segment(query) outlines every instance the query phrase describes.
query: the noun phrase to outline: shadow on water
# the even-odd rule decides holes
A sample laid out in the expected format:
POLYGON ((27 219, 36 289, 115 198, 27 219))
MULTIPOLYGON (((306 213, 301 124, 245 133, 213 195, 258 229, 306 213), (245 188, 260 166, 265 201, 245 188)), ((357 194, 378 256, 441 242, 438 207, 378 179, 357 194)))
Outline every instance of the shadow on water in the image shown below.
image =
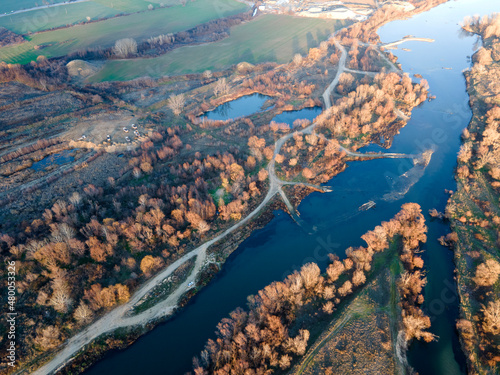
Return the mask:
POLYGON ((279 123, 285 123, 292 127, 295 120, 300 119, 304 119, 308 120, 312 122, 322 111, 321 107, 312 107, 310 108, 304 108, 300 110, 296 111, 285 111, 273 117, 272 121, 279 123))
POLYGON ((222 104, 213 110, 206 113, 203 117, 210 120, 225 120, 248 116, 261 110, 264 103, 271 97, 255 93, 256 94, 247 95, 231 101, 222 104))
MULTIPOLYGON (((404 202, 418 202, 426 214, 432 207, 444 212, 447 199, 444 189, 456 189, 453 174, 460 142, 460 133, 467 125, 471 116, 462 70, 468 67, 467 56, 472 54, 473 38, 458 38, 458 23, 468 14, 487 14, 495 7, 486 0, 461 0, 439 6, 430 11, 407 20, 388 23, 379 31, 383 42, 396 40, 408 34, 436 39, 435 43, 410 42, 406 45, 412 52, 394 50, 405 71, 422 74, 429 82, 432 93, 437 99, 416 108, 407 126, 395 138, 389 152, 418 154, 433 148, 434 153, 424 173, 417 172, 415 181, 397 201, 378 200, 376 208, 359 212, 360 205, 395 190, 395 186, 385 176, 401 176, 415 166, 402 159, 384 159, 350 162, 346 170, 326 184, 333 187, 333 193, 314 193, 305 198, 298 207, 302 220, 316 230, 312 235, 299 229, 288 215, 278 210, 266 228, 256 231, 229 257, 220 273, 176 316, 139 339, 126 350, 109 354, 85 373, 92 375, 105 375, 113 373, 124 375, 141 373, 178 375, 190 371, 192 357, 199 354, 208 338, 213 338, 217 323, 237 306, 244 306, 248 295, 253 294, 272 281, 279 280, 305 263, 314 261, 324 269, 328 260, 327 253, 343 255, 346 247, 365 245, 360 236, 396 214, 404 202)), ((453 274, 454 269, 452 252, 438 244, 437 239, 450 229, 446 224, 428 218, 428 238, 423 255, 427 272, 428 283, 426 287, 424 308, 432 321, 431 331, 440 337, 438 341, 428 344, 414 343, 409 350, 409 362, 421 375, 456 375, 465 373, 465 359, 460 349, 454 326, 458 313, 458 302, 453 274)))

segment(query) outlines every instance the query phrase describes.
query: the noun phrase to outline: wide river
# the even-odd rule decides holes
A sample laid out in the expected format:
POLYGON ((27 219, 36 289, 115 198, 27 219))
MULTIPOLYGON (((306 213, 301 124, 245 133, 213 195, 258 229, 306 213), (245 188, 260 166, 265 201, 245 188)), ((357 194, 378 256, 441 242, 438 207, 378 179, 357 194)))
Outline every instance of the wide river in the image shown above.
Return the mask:
MULTIPOLYGON (((273 281, 282 279, 286 274, 307 262, 314 261, 324 268, 327 263, 326 253, 335 252, 342 256, 348 246, 364 245, 360 236, 380 223, 391 218, 405 202, 418 202, 426 215, 429 229, 424 257, 428 280, 426 288, 424 309, 432 318, 432 332, 439 336, 439 341, 429 344, 414 343, 409 350, 409 362, 420 374, 453 375, 465 373, 465 359, 460 349, 455 327, 458 309, 452 252, 438 244, 437 239, 449 230, 446 224, 428 219, 427 211, 432 208, 443 211, 448 197, 443 190, 456 188, 453 173, 460 144, 460 134, 469 122, 471 115, 462 71, 470 66, 470 58, 477 44, 477 37, 463 37, 459 24, 465 16, 477 14, 483 15, 500 10, 495 0, 460 0, 443 4, 427 12, 402 21, 391 22, 378 31, 383 42, 391 42, 408 35, 435 39, 435 43, 409 42, 399 46, 411 51, 395 50, 404 71, 414 74, 420 74, 429 81, 431 93, 438 98, 415 109, 408 124, 395 138, 390 152, 417 153, 432 147, 435 151, 425 173, 400 200, 389 202, 380 199, 394 188, 393 182, 412 166, 404 159, 386 159, 350 163, 346 170, 326 184, 333 187, 333 193, 314 193, 304 199, 298 209, 307 228, 301 229, 285 212, 277 211, 271 222, 261 230, 256 231, 229 257, 222 270, 207 286, 198 293, 180 313, 142 337, 125 350, 110 353, 87 371, 88 375, 183 374, 191 369, 192 357, 199 354, 208 338, 213 338, 216 324, 234 308, 245 305, 247 297, 273 281), (358 212, 358 207, 369 200, 377 201, 376 209, 358 212)), ((366 150, 380 149, 370 145, 366 150)))

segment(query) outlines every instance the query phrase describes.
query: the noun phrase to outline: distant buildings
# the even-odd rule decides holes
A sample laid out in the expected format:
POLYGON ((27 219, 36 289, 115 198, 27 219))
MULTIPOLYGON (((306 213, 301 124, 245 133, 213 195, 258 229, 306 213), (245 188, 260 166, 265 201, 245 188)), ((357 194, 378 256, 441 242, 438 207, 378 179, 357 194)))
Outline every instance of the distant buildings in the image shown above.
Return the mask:
MULTIPOLYGON (((343 20, 348 19, 359 21, 365 20, 373 11, 371 7, 360 5, 350 5, 347 8, 342 1, 335 0, 333 1, 309 2, 301 2, 300 6, 295 6, 291 4, 286 0, 268 0, 257 8, 262 12, 285 13, 289 13, 291 10, 296 16, 320 18, 339 19, 343 20)), ((394 1, 394 3, 400 3, 404 4, 406 2, 394 1)))

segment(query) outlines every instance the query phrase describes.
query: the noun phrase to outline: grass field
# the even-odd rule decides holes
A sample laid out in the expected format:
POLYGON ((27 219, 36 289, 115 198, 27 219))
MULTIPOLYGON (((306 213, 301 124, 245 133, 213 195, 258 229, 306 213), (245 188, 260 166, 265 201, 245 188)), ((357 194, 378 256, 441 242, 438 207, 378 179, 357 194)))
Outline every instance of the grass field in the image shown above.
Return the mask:
MULTIPOLYGON (((147 9, 148 5, 151 4, 156 7, 161 3, 167 6, 180 4, 178 0, 90 0, 94 3, 97 3, 107 7, 112 8, 119 12, 135 12, 147 9)), ((62 3, 69 0, 0 0, 0 14, 21 10, 28 9, 44 5, 44 2, 50 4, 55 4, 62 3)))
POLYGON ((20 13, 4 17, 0 17, 0 25, 18 34, 32 33, 67 25, 72 25, 87 20, 87 16, 92 20, 112 17, 122 12, 116 10, 91 1, 86 2, 57 6, 20 13))
POLYGON ((178 0, 91 0, 94 2, 112 8, 119 11, 134 12, 146 10, 149 4, 153 5, 156 9, 161 3, 165 6, 179 5, 180 1, 178 0))
MULTIPOLYGON (((42 0, 0 0, 0 14, 7 13, 11 11, 16 11, 26 9, 44 5, 42 0)), ((49 3, 52 4, 61 3, 68 0, 49 0, 49 3)))
POLYGON ((346 21, 294 17, 282 15, 265 15, 250 22, 232 28, 230 37, 217 42, 203 45, 183 47, 156 58, 115 61, 109 61, 98 74, 91 78, 92 81, 127 80, 143 76, 156 77, 197 72, 201 72, 208 69, 215 70, 244 61, 252 63, 271 61, 282 63, 290 61, 296 53, 305 54, 309 48, 317 46, 321 41, 326 40, 333 31, 345 25, 346 21))
MULTIPOLYGON (((233 0, 218 0, 216 7, 212 0, 197 0, 193 2, 188 2, 185 7, 178 5, 168 8, 157 9, 153 11, 144 12, 83 25, 78 25, 68 28, 40 33, 27 37, 28 41, 22 44, 0 48, 0 61, 24 64, 34 60, 40 55, 51 57, 62 56, 80 50, 99 47, 110 47, 119 39, 127 37, 135 38, 139 42, 156 35, 186 30, 214 19, 239 13, 245 10, 247 6, 233 0), (35 51, 36 45, 44 47, 35 51)), ((133 0, 122 0, 122 4, 129 2, 133 0)))
POLYGON ((0 17, 0 25, 16 33, 21 34, 32 33, 51 29, 57 27, 72 25, 89 20, 94 20, 113 17, 118 14, 128 14, 148 10, 148 5, 152 4, 155 10, 160 8, 160 1, 165 6, 179 5, 179 1, 171 0, 166 0, 162 1, 158 0, 153 1, 141 0, 92 0, 79 3, 73 3, 15 14, 4 17, 0 17))

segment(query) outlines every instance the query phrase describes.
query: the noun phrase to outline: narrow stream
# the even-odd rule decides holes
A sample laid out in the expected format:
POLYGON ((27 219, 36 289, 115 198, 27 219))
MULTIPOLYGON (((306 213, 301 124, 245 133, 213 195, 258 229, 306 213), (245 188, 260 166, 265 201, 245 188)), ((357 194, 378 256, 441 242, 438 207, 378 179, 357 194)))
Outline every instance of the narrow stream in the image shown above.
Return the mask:
MULTIPOLYGON (((428 218, 429 232, 424 257, 428 280, 424 308, 432 320, 432 332, 439 336, 439 341, 429 344, 413 344, 409 352, 410 363, 420 374, 453 375, 465 373, 465 359, 460 349, 454 325, 458 312, 458 303, 453 276, 453 255, 451 251, 439 245, 436 239, 448 231, 447 225, 430 219, 426 213, 433 207, 443 212, 447 198, 444 189, 456 189, 453 175, 462 129, 466 127, 471 116, 462 70, 469 66, 468 58, 473 52, 474 38, 461 36, 458 23, 467 15, 478 13, 482 15, 495 11, 494 1, 484 0, 461 0, 447 3, 407 20, 392 22, 379 31, 383 42, 394 41, 408 34, 435 39, 435 43, 409 42, 400 46, 412 51, 395 50, 404 71, 420 74, 429 81, 431 93, 438 98, 415 109, 408 124, 394 140, 390 152, 417 153, 430 148, 435 150, 430 163, 419 181, 413 185, 403 199, 391 202, 381 200, 381 196, 391 192, 392 180, 414 166, 407 159, 383 159, 359 162, 351 162, 347 170, 326 183, 335 191, 326 194, 314 193, 303 200, 298 209, 303 220, 312 230, 300 230, 288 214, 277 211, 273 220, 264 228, 255 232, 229 257, 222 270, 179 314, 141 338, 126 350, 110 353, 85 373, 91 375, 105 375, 113 373, 124 375, 141 373, 179 375, 191 370, 192 357, 199 354, 208 338, 213 338, 216 324, 234 308, 245 305, 247 295, 253 294, 271 282, 282 278, 305 263, 314 261, 324 268, 327 263, 327 253, 333 252, 343 256, 347 246, 364 245, 360 235, 396 214, 404 202, 418 202, 428 218), (359 212, 358 207, 369 200, 377 200, 376 209, 359 212)), ((376 146, 368 146, 365 150, 381 149, 376 146)))

